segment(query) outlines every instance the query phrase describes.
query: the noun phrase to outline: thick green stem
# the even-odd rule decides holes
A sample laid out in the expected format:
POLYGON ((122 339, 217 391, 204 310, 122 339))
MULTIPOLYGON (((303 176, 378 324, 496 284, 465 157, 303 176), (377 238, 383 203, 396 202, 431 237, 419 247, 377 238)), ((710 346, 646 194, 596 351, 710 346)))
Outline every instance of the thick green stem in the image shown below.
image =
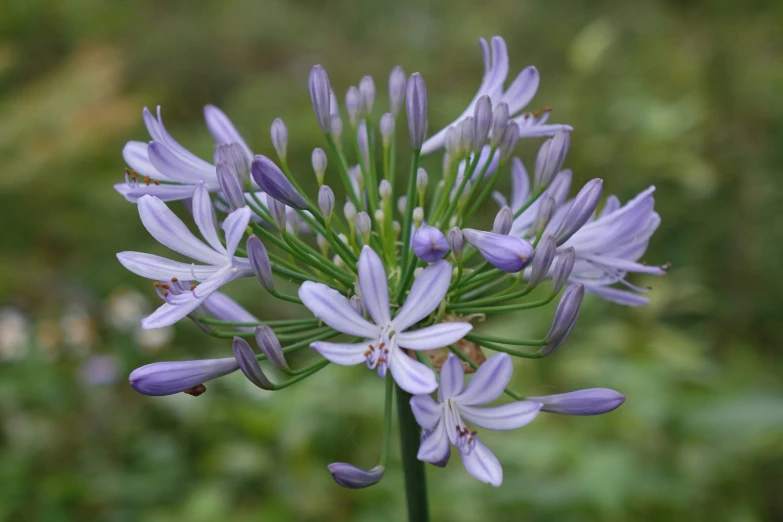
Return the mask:
POLYGON ((427 499, 426 480, 424 463, 416 458, 420 443, 420 429, 413 415, 410 404, 411 394, 396 386, 398 416, 400 431, 401 453, 404 473, 409 522, 425 522, 429 520, 427 499))

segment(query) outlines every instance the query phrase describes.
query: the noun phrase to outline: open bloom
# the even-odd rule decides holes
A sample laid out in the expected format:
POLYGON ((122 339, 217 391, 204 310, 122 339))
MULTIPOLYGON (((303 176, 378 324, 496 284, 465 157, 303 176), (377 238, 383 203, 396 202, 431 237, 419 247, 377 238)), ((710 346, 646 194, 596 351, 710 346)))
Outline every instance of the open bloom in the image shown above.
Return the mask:
POLYGON ((431 430, 422 441, 418 454, 419 460, 444 466, 450 454, 450 443, 459 449, 466 471, 483 482, 498 486, 502 483, 502 468, 496 457, 478 438, 476 432, 468 428, 465 421, 489 430, 509 430, 521 427, 531 422, 542 408, 542 404, 534 401, 520 401, 493 407, 480 408, 476 406, 490 403, 502 394, 510 379, 513 370, 510 355, 501 352, 489 358, 481 365, 464 390, 464 371, 458 358, 450 354, 441 371, 441 379, 437 403, 428 395, 417 395, 411 399, 411 407, 418 423, 424 430, 431 430))
POLYGON ((503 101, 507 104, 511 118, 519 127, 521 138, 553 135, 558 129, 572 130, 570 126, 558 124, 547 124, 549 110, 533 113, 519 114, 535 95, 540 81, 539 74, 535 67, 530 66, 522 70, 506 90, 504 86, 509 70, 509 60, 507 47, 503 38, 496 36, 491 39, 491 48, 483 38, 479 40, 482 49, 485 71, 478 91, 464 112, 453 122, 423 143, 422 154, 431 153, 443 147, 447 130, 473 114, 478 100, 485 95, 489 96, 493 106, 503 101))
POLYGON ((144 196, 138 200, 139 213, 144 226, 157 241, 171 249, 204 264, 200 265, 179 262, 151 254, 136 252, 122 252, 116 255, 123 266, 140 276, 160 281, 196 280, 202 284, 175 292, 163 291, 162 295, 167 301, 141 323, 145 329, 157 328, 173 324, 193 311, 221 286, 239 277, 251 276, 253 272, 247 259, 233 256, 248 224, 251 212, 246 206, 231 213, 222 224, 226 239, 226 247, 221 243, 215 223, 214 211, 206 187, 199 181, 193 194, 193 216, 197 226, 206 243, 200 240, 188 230, 187 226, 159 199, 153 196, 144 196))
POLYGON ((316 342, 310 345, 332 363, 348 366, 365 362, 368 368, 377 371, 382 378, 388 369, 399 386, 412 394, 430 393, 438 387, 435 376, 431 370, 405 353, 402 348, 413 350, 430 350, 447 346, 463 338, 473 327, 467 322, 442 323, 415 330, 409 330, 436 309, 446 294, 451 279, 452 267, 447 261, 439 261, 424 269, 415 280, 405 302, 392 320, 390 313, 387 277, 381 258, 369 247, 365 246, 358 262, 359 282, 363 300, 372 322, 359 315, 343 295, 323 284, 307 281, 300 287, 299 296, 304 304, 313 314, 335 330, 368 340, 354 344, 316 342))

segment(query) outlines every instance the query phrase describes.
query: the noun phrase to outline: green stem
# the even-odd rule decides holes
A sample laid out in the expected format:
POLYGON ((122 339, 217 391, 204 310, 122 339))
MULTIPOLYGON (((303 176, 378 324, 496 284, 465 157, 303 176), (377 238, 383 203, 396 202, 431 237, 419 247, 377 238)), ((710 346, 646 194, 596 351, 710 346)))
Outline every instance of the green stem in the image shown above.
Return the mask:
POLYGON ((427 498, 426 479, 423 461, 418 460, 417 455, 420 443, 420 429, 412 412, 410 404, 411 394, 396 386, 398 417, 400 432, 401 454, 404 473, 409 522, 425 522, 429 521, 427 498))
POLYGON ((381 454, 379 465, 385 468, 387 466, 390 444, 391 434, 392 400, 394 392, 394 380, 389 371, 386 376, 385 402, 384 407, 383 434, 381 454))

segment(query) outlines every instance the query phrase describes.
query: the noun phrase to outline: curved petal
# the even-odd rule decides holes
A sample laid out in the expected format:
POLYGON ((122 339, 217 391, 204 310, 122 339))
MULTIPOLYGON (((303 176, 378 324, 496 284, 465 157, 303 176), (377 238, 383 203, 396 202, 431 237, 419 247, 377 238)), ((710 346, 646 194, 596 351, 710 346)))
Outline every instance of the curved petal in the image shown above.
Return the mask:
POLYGON ((437 387, 437 383, 434 372, 423 364, 413 359, 407 355, 400 349, 396 347, 391 350, 389 368, 396 383, 404 390, 415 395, 428 394, 434 391, 437 387))
POLYGON ((370 316, 377 325, 386 325, 390 323, 389 297, 387 276, 382 261, 376 252, 368 246, 364 246, 358 262, 359 283, 365 305, 370 316))
POLYGON ((441 260, 424 269, 415 280, 403 306, 399 310, 391 323, 397 331, 403 331, 415 324, 435 310, 446 294, 451 279, 452 269, 450 264, 446 260, 441 260))
POLYGON ((323 284, 306 281, 301 286, 298 293, 301 300, 314 316, 322 320, 329 326, 343 333, 373 340, 379 338, 381 332, 380 327, 369 322, 358 314, 343 295, 323 284))
POLYGON ((528 66, 519 73, 503 95, 502 101, 507 103, 509 107, 509 113, 514 116, 529 103, 535 95, 539 86, 540 81, 540 77, 536 68, 532 66, 528 66))
POLYGON ((496 487, 502 483, 503 473, 502 468, 499 462, 492 452, 476 437, 475 444, 471 451, 467 452, 463 450, 460 451, 464 466, 468 473, 482 482, 490 484, 496 487))
POLYGON ((448 400, 458 395, 462 390, 464 386, 464 372, 461 361, 454 354, 450 354, 441 369, 440 376, 440 385, 438 391, 438 397, 441 402, 448 400))
POLYGON ((233 259, 237 247, 243 238, 249 222, 251 218, 251 211, 249 207, 242 207, 228 215, 224 221, 222 227, 225 233, 227 255, 233 259))
POLYGON ((451 322, 438 324, 416 330, 398 333, 395 338, 398 345, 408 349, 419 350, 430 350, 445 347, 458 341, 463 338, 466 334, 472 330, 472 324, 465 322, 451 322))
POLYGON ((252 160, 252 153, 240 134, 225 113, 214 105, 206 105, 204 108, 204 115, 206 124, 209 131, 217 143, 238 143, 243 149, 249 161, 252 160))
POLYGON ((215 224, 215 215, 211 199, 204 184, 201 180, 197 185, 193 193, 192 211, 194 220, 202 236, 212 248, 218 252, 228 256, 226 249, 222 244, 218 236, 215 224))
POLYGON ((154 179, 165 181, 173 181, 156 169, 150 161, 148 153, 148 143, 139 141, 128 141, 124 147, 122 152, 123 158, 128 166, 135 171, 145 176, 148 176, 154 179))
POLYGON ((197 166, 185 160, 170 149, 166 144, 156 141, 152 141, 148 147, 148 153, 150 161, 156 169, 172 180, 184 183, 194 183, 200 180, 204 180, 217 181, 216 172, 214 166, 197 166))
MULTIPOLYGON (((230 297, 221 292, 215 292, 208 298, 203 303, 207 311, 217 319, 226 321, 256 323, 260 323, 260 320, 254 316, 230 297)), ((238 327, 237 329, 243 331, 253 331, 254 327, 238 327)))
POLYGON ((152 184, 137 183, 133 186, 127 183, 119 183, 114 185, 115 190, 125 197, 126 200, 132 203, 136 203, 140 198, 146 195, 154 196, 163 201, 174 201, 187 199, 192 197, 195 186, 191 184, 184 185, 178 184, 152 184))
POLYGON ((421 442, 417 458, 422 461, 440 465, 445 465, 444 460, 448 459, 450 452, 450 445, 443 422, 440 422, 435 430, 425 436, 421 442))
POLYGON ((182 319, 195 310, 203 301, 203 299, 191 299, 189 302, 175 305, 168 303, 164 303, 151 314, 142 320, 142 329, 155 329, 170 326, 182 319))
POLYGON ((176 141, 167 130, 162 120, 161 106, 157 105, 157 117, 158 131, 160 138, 155 141, 161 141, 183 160, 196 168, 205 169, 215 168, 211 164, 195 155, 176 141))
POLYGON ((184 263, 171 260, 155 255, 136 252, 122 252, 117 254, 117 258, 124 267, 139 276, 155 280, 168 280, 172 278, 183 280, 193 279, 199 281, 204 281, 215 273, 219 269, 213 266, 207 266, 184 263))
POLYGON ((511 183, 512 187, 511 194, 511 204, 510 208, 516 212, 519 209, 530 199, 530 183, 529 176, 522 162, 517 156, 512 159, 511 178, 511 183))
POLYGON ((321 354, 326 359, 333 363, 344 366, 352 366, 364 362, 366 358, 365 353, 368 349, 372 341, 352 344, 350 343, 334 343, 318 341, 311 344, 310 346, 321 354))
POLYGON ((434 401, 430 395, 416 395, 410 399, 411 408, 418 424, 425 429, 433 429, 442 416, 442 405, 434 401))
POLYGON ((485 404, 494 400, 501 395, 510 380, 513 370, 513 364, 509 355, 504 353, 500 353, 492 356, 484 362, 470 380, 465 390, 458 398, 460 405, 466 405, 470 406, 475 405, 485 404))
POLYGON ((518 401, 494 407, 480 407, 459 405, 459 410, 463 419, 483 428, 498 431, 515 429, 527 425, 535 418, 542 407, 542 404, 534 401, 518 401))
POLYGON ((138 204, 139 213, 143 224, 148 231, 157 241, 171 249, 184 255, 207 264, 220 265, 225 264, 225 257, 207 246, 190 232, 185 224, 160 200, 151 196, 146 196, 139 199, 138 204))

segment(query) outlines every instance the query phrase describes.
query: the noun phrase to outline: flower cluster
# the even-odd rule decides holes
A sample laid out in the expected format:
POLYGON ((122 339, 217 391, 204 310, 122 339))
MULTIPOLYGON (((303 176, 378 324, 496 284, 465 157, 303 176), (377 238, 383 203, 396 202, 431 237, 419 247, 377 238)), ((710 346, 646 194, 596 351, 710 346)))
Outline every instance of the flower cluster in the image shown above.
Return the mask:
POLYGON ((570 198, 572 173, 563 167, 570 143, 571 126, 548 123, 550 109, 522 113, 539 88, 539 74, 534 67, 524 68, 506 88, 509 64, 505 41, 498 37, 480 41, 486 69, 478 92, 462 115, 428 139, 428 95, 423 77, 394 67, 388 81, 388 111, 376 119, 376 86, 369 75, 347 91, 342 112, 324 68, 316 64, 309 76, 310 97, 328 152, 316 147, 311 154, 318 194, 304 192, 287 163, 288 130, 280 118, 270 125, 276 159, 253 153, 225 114, 212 105, 205 108, 206 124, 216 143, 214 161, 206 161, 189 152, 168 133, 161 118, 144 109, 143 116, 152 142, 129 142, 124 149, 127 180, 114 188, 129 201, 137 203, 142 224, 157 241, 194 262, 183 262, 140 252, 121 252, 117 258, 129 270, 152 281, 163 304, 142 322, 144 328, 166 327, 187 316, 211 336, 232 340, 232 355, 221 359, 154 363, 133 371, 130 385, 143 394, 204 393, 205 382, 239 370, 255 385, 266 390, 279 390, 305 379, 332 363, 345 366, 363 364, 386 381, 384 436, 380 463, 369 471, 343 462, 328 466, 338 485, 359 489, 379 482, 387 465, 392 394, 396 394, 422 428, 418 459, 443 467, 456 447, 469 474, 496 487, 502 480, 502 466, 473 429, 508 430, 523 427, 542 412, 572 415, 593 415, 615 410, 625 399, 616 391, 597 388, 547 396, 524 396, 508 388, 513 369, 512 356, 534 360, 554 354, 574 330, 585 291, 631 307, 645 304, 644 290, 625 280, 629 273, 663 274, 663 268, 638 262, 661 219, 654 211, 653 186, 623 205, 614 195, 602 200, 603 180, 590 180, 570 198), (539 339, 511 339, 474 332, 475 323, 491 314, 512 313, 549 304, 560 296, 549 331, 539 339), (271 297, 302 305, 309 318, 261 321, 218 290, 227 283, 254 276, 271 297), (543 137, 531 178, 514 152, 519 139, 543 137), (412 153, 410 169, 397 180, 398 122, 404 117, 412 153), (500 207, 491 230, 470 228, 473 217, 495 201, 500 207), (310 347, 318 358, 303 368, 290 368, 286 355, 310 347), (202 237, 196 237, 167 204, 182 200, 202 237), (422 167, 425 155, 443 151, 442 167, 435 176, 422 167), (298 284, 297 295, 283 294, 275 283, 282 279, 298 284), (495 191, 499 179, 511 175, 511 195, 495 191), (481 408, 505 394, 512 402, 481 408))

